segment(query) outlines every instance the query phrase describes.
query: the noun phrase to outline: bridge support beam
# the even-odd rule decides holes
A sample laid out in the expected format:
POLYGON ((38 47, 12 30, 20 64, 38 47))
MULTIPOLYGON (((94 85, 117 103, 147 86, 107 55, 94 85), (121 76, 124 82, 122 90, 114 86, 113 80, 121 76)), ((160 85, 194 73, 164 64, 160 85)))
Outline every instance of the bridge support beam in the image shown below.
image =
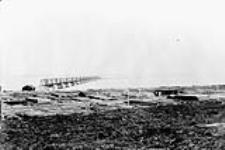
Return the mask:
POLYGON ((98 77, 71 77, 67 78, 55 78, 47 79, 43 79, 40 81, 40 85, 47 88, 55 90, 53 89, 60 89, 67 88, 72 86, 86 83, 93 80, 97 80, 101 78, 98 77))

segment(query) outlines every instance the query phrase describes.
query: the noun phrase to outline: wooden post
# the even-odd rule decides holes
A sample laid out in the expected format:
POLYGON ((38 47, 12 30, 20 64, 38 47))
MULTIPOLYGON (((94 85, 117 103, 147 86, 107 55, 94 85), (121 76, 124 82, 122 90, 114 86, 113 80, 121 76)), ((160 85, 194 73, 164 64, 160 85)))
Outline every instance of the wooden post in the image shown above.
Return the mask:
POLYGON ((140 99, 141 95, 141 89, 139 89, 139 93, 138 94, 140 99))
POLYGON ((3 122, 4 118, 4 108, 3 103, 4 103, 2 98, 0 98, 1 102, 1 119, 3 122))
POLYGON ((127 98, 128 106, 130 106, 130 102, 129 95, 129 88, 127 91, 127 98))

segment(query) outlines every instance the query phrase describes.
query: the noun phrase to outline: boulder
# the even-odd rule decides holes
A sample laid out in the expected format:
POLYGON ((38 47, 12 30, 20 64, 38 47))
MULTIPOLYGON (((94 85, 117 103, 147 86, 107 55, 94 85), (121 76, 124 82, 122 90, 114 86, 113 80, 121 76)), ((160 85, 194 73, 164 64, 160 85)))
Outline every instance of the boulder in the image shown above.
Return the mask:
POLYGON ((85 93, 80 91, 78 94, 79 97, 86 97, 86 94, 85 93))
POLYGON ((35 91, 35 87, 32 85, 26 85, 22 87, 22 91, 35 91))

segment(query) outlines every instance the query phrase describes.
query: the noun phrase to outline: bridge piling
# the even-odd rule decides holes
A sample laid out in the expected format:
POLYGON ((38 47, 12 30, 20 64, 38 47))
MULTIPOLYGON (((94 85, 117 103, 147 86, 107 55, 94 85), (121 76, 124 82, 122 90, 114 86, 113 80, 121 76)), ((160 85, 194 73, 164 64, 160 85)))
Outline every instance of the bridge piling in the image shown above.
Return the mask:
POLYGON ((90 81, 100 79, 99 77, 68 77, 64 78, 58 78, 44 79, 40 80, 40 85, 48 88, 56 89, 60 89, 67 88, 72 86, 86 83, 90 81))

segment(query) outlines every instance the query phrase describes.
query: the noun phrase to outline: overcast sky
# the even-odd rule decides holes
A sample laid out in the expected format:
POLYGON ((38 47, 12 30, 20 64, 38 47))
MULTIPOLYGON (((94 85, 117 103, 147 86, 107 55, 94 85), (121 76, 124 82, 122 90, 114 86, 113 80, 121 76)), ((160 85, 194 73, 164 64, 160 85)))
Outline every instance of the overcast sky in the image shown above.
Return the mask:
POLYGON ((130 78, 134 80, 148 78, 160 81, 181 83, 185 82, 196 83, 225 83, 225 72, 224 68, 225 60, 225 24, 224 17, 225 11, 223 1, 192 0, 102 0, 33 0, 3 0, 0 4, 0 73, 1 83, 8 84, 20 77, 41 77, 73 75, 99 75, 105 77, 115 77, 130 78))

